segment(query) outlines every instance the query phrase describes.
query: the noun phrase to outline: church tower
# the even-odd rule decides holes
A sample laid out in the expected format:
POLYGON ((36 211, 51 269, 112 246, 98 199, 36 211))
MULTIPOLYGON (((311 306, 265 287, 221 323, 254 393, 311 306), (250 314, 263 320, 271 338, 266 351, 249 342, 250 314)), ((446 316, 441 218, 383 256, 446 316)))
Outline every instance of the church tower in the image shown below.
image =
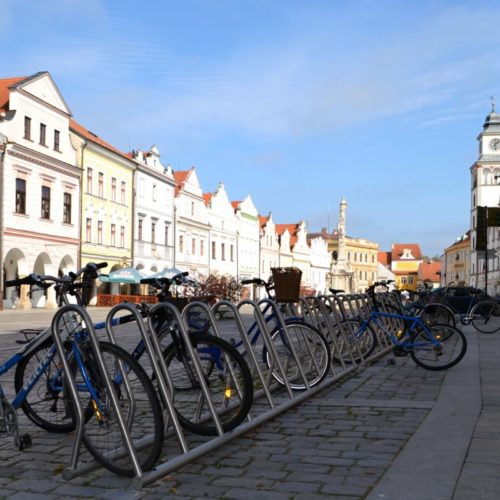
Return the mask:
POLYGON ((485 120, 482 131, 477 138, 479 145, 479 154, 478 159, 471 167, 471 217, 470 221, 471 233, 471 285, 484 289, 486 284, 486 274, 488 283, 488 294, 500 293, 500 274, 499 267, 500 245, 500 229, 493 227, 487 229, 487 249, 496 251, 496 256, 491 254, 487 257, 484 251, 476 251, 478 214, 478 207, 500 207, 500 116, 495 109, 495 102, 492 97, 492 108, 485 120))

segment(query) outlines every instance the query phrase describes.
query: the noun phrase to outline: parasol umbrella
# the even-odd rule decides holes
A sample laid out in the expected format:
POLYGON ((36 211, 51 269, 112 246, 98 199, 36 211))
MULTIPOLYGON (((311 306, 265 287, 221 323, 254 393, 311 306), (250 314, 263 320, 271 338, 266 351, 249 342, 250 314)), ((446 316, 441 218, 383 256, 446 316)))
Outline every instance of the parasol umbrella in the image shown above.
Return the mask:
POLYGON ((164 268, 163 270, 149 276, 147 277, 150 278, 157 278, 155 279, 164 278, 171 278, 178 274, 184 272, 177 268, 173 267, 171 268, 164 268))
POLYGON ((132 267, 126 267, 112 272, 107 275, 102 275, 98 278, 103 282, 112 283, 139 284, 141 280, 147 276, 140 271, 132 267))

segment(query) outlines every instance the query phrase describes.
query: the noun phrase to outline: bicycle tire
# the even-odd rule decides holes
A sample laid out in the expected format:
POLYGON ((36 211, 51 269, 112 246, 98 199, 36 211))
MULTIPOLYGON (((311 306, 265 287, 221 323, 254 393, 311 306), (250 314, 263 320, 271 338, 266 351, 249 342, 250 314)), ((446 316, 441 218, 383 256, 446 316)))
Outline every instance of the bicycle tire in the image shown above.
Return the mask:
POLYGON ((286 329, 288 333, 287 339, 284 338, 283 329, 277 325, 270 335, 275 349, 280 360, 280 364, 286 368, 286 375, 283 377, 276 363, 273 363, 273 358, 265 345, 263 349, 263 361, 270 371, 273 377, 280 385, 285 386, 285 376, 292 390, 305 390, 307 387, 298 367, 292 351, 286 342, 291 340, 303 371, 306 376, 309 387, 314 387, 323 381, 327 375, 331 365, 331 355, 329 346, 327 341, 321 332, 310 324, 300 321, 286 321, 286 329))
POLYGON ((437 303, 429 303, 422 307, 420 314, 421 318, 424 323, 428 325, 437 324, 448 324, 452 326, 456 326, 456 321, 455 316, 452 310, 447 306, 443 304, 437 303))
MULTIPOLYGON (((142 471, 150 470, 155 464, 160 456, 164 435, 164 423, 162 411, 154 386, 144 370, 132 356, 120 347, 106 342, 100 342, 99 345, 104 361, 120 403, 120 409, 124 419, 128 424, 128 431, 142 471), (124 382, 125 376, 129 382, 133 399, 133 404, 124 382)), ((82 440, 89 453, 103 466, 116 474, 128 477, 136 476, 132 466, 125 445, 116 414, 111 403, 111 399, 99 370, 90 343, 85 343, 80 349, 84 359, 83 363, 94 389, 98 394, 99 400, 95 406, 100 406, 86 423, 82 440)), ((71 397, 72 418, 76 421, 76 407, 71 397)), ((77 364, 73 358, 72 364, 77 364)))
POLYGON ((475 329, 482 333, 489 334, 495 333, 500 330, 500 306, 498 303, 491 301, 484 301, 476 304, 471 310, 472 324, 475 329))
MULTIPOLYGON (((338 362, 343 362, 348 364, 355 363, 359 363, 364 359, 368 358, 372 354, 376 347, 378 341, 376 333, 369 324, 361 335, 358 334, 361 324, 359 320, 347 320, 341 322, 336 325, 331 333, 337 342, 338 354, 334 343, 330 341, 332 356, 332 360, 338 362)), ((330 333, 325 337, 328 339, 330 333)))
MULTIPOLYGON (((216 336, 204 333, 194 333, 189 336, 191 344, 197 353, 210 394, 213 403, 224 432, 228 432, 242 423, 249 413, 253 400, 253 380, 251 372, 245 360, 238 350, 228 342, 216 336)), ((179 422, 184 429, 200 435, 213 436, 218 435, 208 403, 204 395, 192 361, 186 348, 172 342, 165 350, 163 354, 173 385, 173 402, 179 422)))
MULTIPOLYGON (((27 354, 17 365, 14 378, 14 385, 16 394, 20 392, 32 377, 38 377, 35 383, 21 404, 21 408, 27 417, 37 426, 49 432, 58 433, 67 433, 75 430, 75 424, 71 417, 68 401, 65 395, 62 368, 56 351, 44 369, 40 372, 40 363, 48 358, 49 353, 53 346, 53 341, 49 338, 27 354)), ((91 418, 90 411, 86 413, 85 419, 91 418)))
POLYGON ((437 371, 447 369, 456 365, 465 355, 467 348, 467 342, 463 333, 457 328, 450 325, 431 325, 429 329, 432 335, 438 342, 437 345, 429 339, 429 335, 425 330, 420 329, 413 334, 410 340, 413 345, 410 349, 410 354, 414 362, 418 365, 428 370, 437 371))

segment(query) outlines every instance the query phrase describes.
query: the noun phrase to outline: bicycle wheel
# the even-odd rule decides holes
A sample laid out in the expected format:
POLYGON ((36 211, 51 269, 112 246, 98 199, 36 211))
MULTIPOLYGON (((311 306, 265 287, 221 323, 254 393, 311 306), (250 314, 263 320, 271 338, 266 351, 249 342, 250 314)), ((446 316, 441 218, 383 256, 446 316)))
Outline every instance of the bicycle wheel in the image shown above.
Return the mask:
POLYGON ((14 386, 17 395, 32 379, 37 378, 32 388, 26 395, 20 407, 28 418, 36 425, 50 432, 65 433, 73 431, 75 426, 70 414, 67 400, 64 396, 62 366, 52 339, 48 339, 27 354, 17 365, 14 378, 14 386))
MULTIPOLYGON (((197 354, 206 383, 214 406, 224 432, 230 431, 243 422, 249 412, 253 399, 253 379, 249 368, 245 360, 235 347, 226 341, 218 337, 203 333, 193 333, 190 337, 191 344, 197 354)), ((217 435, 217 429, 214 423, 207 399, 204 394, 192 360, 189 355, 187 348, 181 344, 171 343, 164 352, 164 356, 173 385, 173 401, 179 421, 183 428, 191 432, 202 435, 213 436, 217 435)))
POLYGON ((446 306, 442 304, 436 303, 430 303, 425 305, 421 311, 420 315, 425 324, 429 325, 436 324, 447 324, 452 326, 456 326, 455 316, 452 310, 446 306))
POLYGON ((457 328, 450 325, 431 325, 428 331, 420 329, 413 334, 410 340, 411 344, 410 350, 410 354, 415 363, 424 368, 435 371, 449 368, 455 365, 464 357, 467 347, 466 339, 462 332, 457 328))
POLYGON ((472 320, 472 324, 479 332, 488 334, 496 332, 500 330, 500 305, 492 301, 485 301, 479 303, 474 306, 471 312, 472 320))
MULTIPOLYGON (((375 332, 369 324, 362 334, 358 334, 361 323, 356 320, 347 320, 336 325, 331 333, 336 340, 338 349, 338 352, 333 342, 330 342, 332 353, 332 360, 339 362, 344 361, 344 363, 359 363, 364 359, 368 358, 373 352, 377 343, 377 337, 375 332)), ((326 336, 328 341, 330 333, 326 336)))
MULTIPOLYGON (((118 346, 105 342, 99 342, 106 369, 110 376, 120 405, 120 409, 142 470, 147 471, 153 467, 160 456, 164 434, 164 423, 161 407, 152 383, 143 369, 128 353, 118 346)), ((79 367, 78 371, 84 370, 89 378, 92 388, 96 393, 96 398, 92 399, 93 415, 85 424, 83 441, 90 454, 107 469, 119 475, 133 477, 135 472, 131 464, 113 405, 90 344, 80 346, 84 367, 79 367)), ((72 418, 76 421, 74 401, 70 406, 72 411, 72 418)))
POLYGON ((300 371, 301 367, 310 388, 322 382, 327 375, 331 362, 331 355, 328 343, 321 332, 308 323, 297 321, 291 321, 286 323, 287 336, 281 327, 276 327, 271 333, 271 338, 281 365, 285 373, 284 377, 277 364, 273 361, 273 357, 266 347, 263 348, 263 361, 271 371, 273 378, 281 385, 285 385, 285 378, 293 390, 305 390, 307 387, 300 371), (293 354, 293 349, 297 355, 298 363, 293 354))

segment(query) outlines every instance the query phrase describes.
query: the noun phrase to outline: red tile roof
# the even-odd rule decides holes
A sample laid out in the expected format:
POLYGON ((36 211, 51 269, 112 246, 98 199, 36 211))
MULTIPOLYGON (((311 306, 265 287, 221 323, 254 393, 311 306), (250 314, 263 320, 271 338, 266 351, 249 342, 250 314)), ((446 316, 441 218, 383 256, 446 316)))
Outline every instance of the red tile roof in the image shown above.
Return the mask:
MULTIPOLYGON (((422 256, 420 248, 418 244, 402 244, 396 243, 392 245, 392 261, 401 260, 401 256, 403 255, 405 249, 410 249, 414 260, 421 260, 422 256)), ((407 260, 412 260, 411 258, 407 260)))
POLYGON ((261 228, 265 227, 269 219, 269 216, 263 216, 259 215, 259 220, 260 226, 261 228))
POLYGON ((0 79, 0 111, 9 111, 9 88, 14 85, 22 81, 27 79, 29 77, 16 77, 12 78, 0 79))
POLYGON ((70 119, 70 130, 82 136, 86 139, 99 145, 115 153, 128 159, 129 158, 126 153, 121 151, 117 148, 108 143, 92 132, 91 132, 80 124, 75 121, 76 120, 70 119))
POLYGON ((418 276, 420 280, 425 281, 440 282, 441 262, 431 262, 429 263, 421 263, 418 270, 418 276))
POLYGON ((175 193, 176 197, 181 190, 189 175, 193 169, 192 167, 192 169, 184 171, 175 171, 174 173, 174 177, 176 184, 175 193))
POLYGON ((232 201, 231 204, 233 207, 233 208, 235 211, 239 209, 239 205, 241 204, 241 201, 232 201))
POLYGON ((290 234, 291 238, 290 239, 290 247, 293 248, 296 243, 298 238, 297 235, 297 230, 300 224, 296 223, 294 224, 277 224, 275 225, 276 229, 276 233, 280 236, 284 234, 284 233, 287 229, 290 234))
POLYGON ((206 206, 209 206, 211 199, 213 195, 213 193, 203 193, 203 196, 202 194, 206 206))
POLYGON ((391 252, 383 252, 379 251, 377 256, 378 262, 387 267, 389 267, 391 264, 391 252))

